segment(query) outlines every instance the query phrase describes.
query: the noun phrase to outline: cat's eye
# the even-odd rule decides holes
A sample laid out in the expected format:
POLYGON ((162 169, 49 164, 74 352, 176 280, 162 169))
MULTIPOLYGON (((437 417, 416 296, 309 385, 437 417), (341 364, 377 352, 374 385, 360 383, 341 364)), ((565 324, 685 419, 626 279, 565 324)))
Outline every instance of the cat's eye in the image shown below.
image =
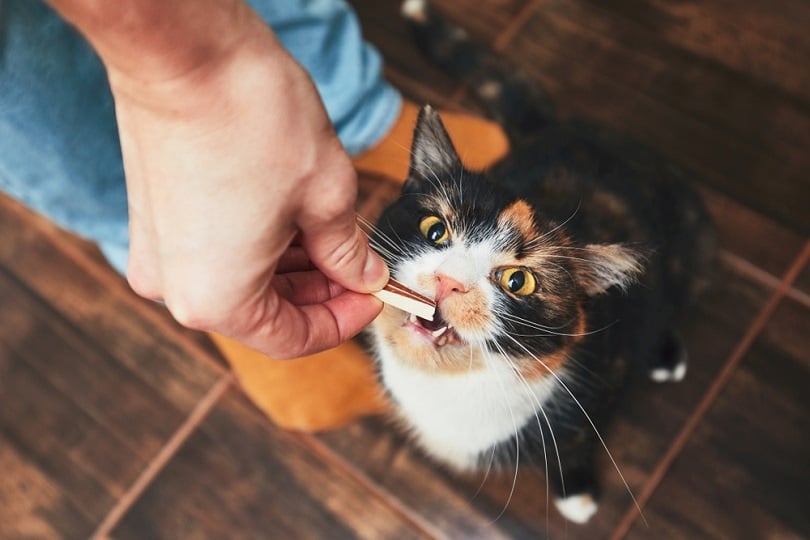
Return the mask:
POLYGON ((449 232, 445 223, 438 216, 428 216, 420 220, 419 229, 423 237, 435 245, 440 245, 446 243, 449 237, 449 232))
POLYGON ((495 276, 500 286, 507 292, 520 296, 527 296, 533 294, 537 288, 536 280, 533 273, 525 268, 517 267, 500 269, 495 276))

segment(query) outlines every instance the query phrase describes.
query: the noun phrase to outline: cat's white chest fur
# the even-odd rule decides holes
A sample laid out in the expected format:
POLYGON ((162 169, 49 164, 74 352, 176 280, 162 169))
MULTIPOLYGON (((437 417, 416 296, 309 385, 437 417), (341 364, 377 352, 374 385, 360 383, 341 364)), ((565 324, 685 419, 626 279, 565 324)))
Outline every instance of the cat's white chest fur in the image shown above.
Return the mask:
POLYGON ((505 441, 515 441, 516 433, 529 422, 545 422, 539 408, 548 397, 553 386, 548 380, 522 382, 507 364, 498 362, 497 356, 491 358, 486 367, 468 372, 454 373, 430 372, 400 361, 384 345, 378 351, 385 385, 397 401, 400 416, 405 420, 425 450, 437 458, 461 470, 470 469, 476 466, 479 456, 487 454, 493 446, 505 441))

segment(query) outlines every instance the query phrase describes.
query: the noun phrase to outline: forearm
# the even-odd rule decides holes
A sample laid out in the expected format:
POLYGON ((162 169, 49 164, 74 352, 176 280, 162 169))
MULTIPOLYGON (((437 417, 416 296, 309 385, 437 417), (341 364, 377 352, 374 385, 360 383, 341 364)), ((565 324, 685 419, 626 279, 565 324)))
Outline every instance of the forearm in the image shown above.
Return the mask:
POLYGON ((202 0, 186 1, 156 0, 47 0, 64 18, 76 26, 98 52, 111 76, 123 76, 150 83, 158 83, 178 79, 214 63, 257 34, 265 36, 271 35, 266 26, 259 28, 261 23, 249 7, 241 0, 202 0))

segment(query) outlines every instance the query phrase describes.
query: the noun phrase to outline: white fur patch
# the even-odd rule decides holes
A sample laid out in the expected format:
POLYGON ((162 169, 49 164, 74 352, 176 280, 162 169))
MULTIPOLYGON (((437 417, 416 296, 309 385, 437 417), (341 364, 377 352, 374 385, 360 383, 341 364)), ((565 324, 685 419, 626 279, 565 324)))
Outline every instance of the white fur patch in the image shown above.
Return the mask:
POLYGON ((543 379, 529 383, 521 382, 507 363, 497 355, 490 355, 485 368, 464 373, 445 373, 427 370, 402 362, 385 342, 377 342, 378 354, 381 364, 381 372, 386 386, 398 403, 398 412, 422 446, 434 457, 460 470, 468 470, 476 466, 480 455, 500 443, 514 438, 517 431, 531 421, 537 421, 535 414, 544 423, 542 413, 536 412, 549 396, 554 387, 554 380, 543 379))
POLYGON ((657 368, 650 371, 650 377, 653 381, 661 383, 670 381, 673 382, 679 382, 683 380, 687 371, 687 362, 682 360, 672 370, 665 368, 657 368))
POLYGON ((598 505, 593 499, 591 495, 586 494, 582 494, 555 500, 555 504, 560 513, 567 519, 575 523, 582 524, 586 523, 594 514, 598 510, 598 505))

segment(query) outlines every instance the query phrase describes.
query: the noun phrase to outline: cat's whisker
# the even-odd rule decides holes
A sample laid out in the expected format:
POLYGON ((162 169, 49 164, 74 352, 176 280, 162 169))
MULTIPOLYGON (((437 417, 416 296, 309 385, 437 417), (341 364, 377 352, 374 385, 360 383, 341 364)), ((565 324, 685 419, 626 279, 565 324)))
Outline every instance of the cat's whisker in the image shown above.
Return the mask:
MULTIPOLYGON (((484 475, 477 489, 471 498, 474 499, 479 495, 484 486, 492 468, 495 458, 495 454, 496 446, 492 445, 490 455, 484 475)), ((470 354, 468 370, 471 372, 473 369, 473 362, 474 356, 473 345, 470 343, 468 347, 470 354)), ((482 399, 489 402, 491 399, 489 392, 483 391, 482 394, 482 399)), ((482 390, 485 390, 485 386, 482 390)))
POLYGON ((557 268, 563 271, 568 277, 571 281, 572 285, 576 283, 576 280, 572 274, 563 266, 559 264, 548 261, 544 261, 544 263, 557 268))
POLYGON ((401 247, 396 244, 393 240, 384 233, 377 227, 361 216, 358 215, 358 221, 361 225, 361 230, 364 225, 369 230, 364 232, 369 236, 369 232, 373 233, 374 237, 372 239, 378 238, 386 243, 390 247, 400 252, 401 247))
POLYGON ((647 521, 639 504, 629 485, 612 454, 609 450, 603 437, 597 428, 594 422, 581 403, 570 389, 560 377, 545 363, 541 360, 518 341, 507 335, 515 344, 538 362, 556 381, 567 393, 581 411, 593 430, 625 487, 641 517, 646 525, 647 521))
POLYGON ((543 451, 544 467, 546 471, 546 529, 548 529, 549 510, 550 498, 550 481, 548 475, 548 460, 546 444, 543 427, 537 412, 538 408, 542 415, 549 429, 558 463, 561 481, 561 487, 564 498, 566 492, 559 449, 551 423, 544 408, 539 399, 515 364, 509 358, 508 354, 496 343, 495 345, 504 359, 515 374, 526 390, 533 402, 534 415, 539 429, 543 451))
POLYGON ((578 202, 577 206, 570 216, 551 230, 547 231, 535 240, 539 241, 552 234, 566 225, 577 215, 581 207, 582 203, 582 198, 580 198, 578 202))
MULTIPOLYGON (((502 517, 508 509, 515 491, 516 487, 520 461, 520 434, 517 425, 512 407, 508 399, 503 383, 499 377, 495 377, 501 391, 512 421, 515 443, 515 472, 512 480, 512 484, 508 498, 502 510, 492 521, 493 523, 502 517)), ((483 345, 479 345, 482 354, 491 364, 492 360, 488 350, 486 350, 483 345)))
POLYGON ((507 311, 498 309, 497 314, 510 319, 516 322, 520 322, 538 329, 552 331, 560 329, 570 325, 574 321, 569 321, 560 325, 552 327, 543 325, 516 315, 512 314, 507 311))
POLYGON ((539 330, 546 333, 534 334, 523 334, 517 333, 509 329, 504 328, 502 334, 509 330, 509 335, 516 335, 526 337, 583 337, 596 334, 605 331, 619 321, 615 321, 597 329, 584 332, 574 333, 558 332, 553 329, 562 327, 550 328, 511 314, 493 307, 493 313, 503 319, 534 329, 539 330))
POLYGON ((619 322, 618 320, 612 322, 602 327, 589 331, 577 333, 566 333, 553 331, 541 326, 535 326, 530 321, 522 320, 518 318, 513 318, 508 314, 503 313, 498 314, 505 319, 539 330, 546 332, 547 333, 535 334, 521 334, 514 332, 508 332, 513 335, 528 337, 585 337, 603 332, 619 322))

